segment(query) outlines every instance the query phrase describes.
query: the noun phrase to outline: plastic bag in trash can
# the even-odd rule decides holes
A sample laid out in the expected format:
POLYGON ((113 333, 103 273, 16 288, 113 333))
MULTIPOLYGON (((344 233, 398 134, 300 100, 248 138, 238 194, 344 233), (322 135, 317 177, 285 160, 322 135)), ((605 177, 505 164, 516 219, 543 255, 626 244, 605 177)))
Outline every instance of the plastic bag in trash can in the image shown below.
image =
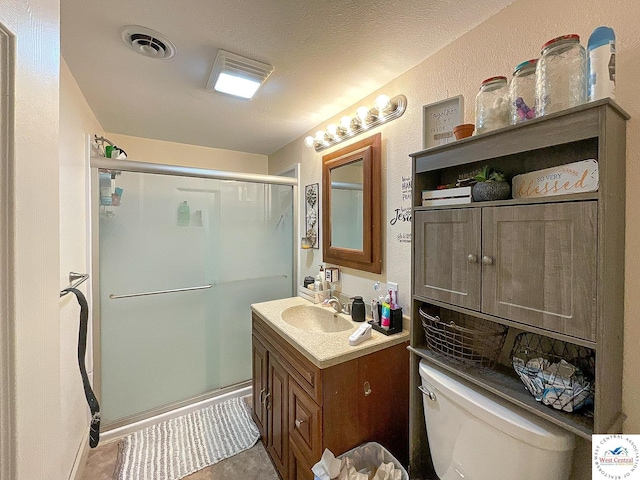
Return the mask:
MULTIPOLYGON (((370 442, 361 445, 337 457, 338 459, 349 458, 351 464, 357 472, 369 472, 372 474, 378 471, 380 466, 391 463, 395 471, 399 471, 400 476, 390 476, 387 474, 391 467, 384 467, 380 473, 382 477, 372 477, 378 480, 382 479, 387 480, 410 480, 406 471, 393 455, 381 445, 375 442, 370 442)), ((322 461, 317 463, 314 467, 313 471, 316 475, 316 479, 332 478, 330 477, 322 477, 317 474, 324 470, 318 470, 315 468, 321 466, 322 461)))

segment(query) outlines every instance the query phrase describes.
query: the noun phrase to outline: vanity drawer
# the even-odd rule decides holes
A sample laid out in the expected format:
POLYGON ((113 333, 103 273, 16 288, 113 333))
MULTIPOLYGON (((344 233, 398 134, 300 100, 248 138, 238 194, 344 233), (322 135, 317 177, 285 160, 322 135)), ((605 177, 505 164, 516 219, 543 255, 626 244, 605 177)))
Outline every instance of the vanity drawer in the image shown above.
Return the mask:
POLYGON ((322 452, 322 410, 314 400, 295 382, 292 380, 289 384, 289 435, 291 439, 312 465, 314 464, 321 458, 322 452))

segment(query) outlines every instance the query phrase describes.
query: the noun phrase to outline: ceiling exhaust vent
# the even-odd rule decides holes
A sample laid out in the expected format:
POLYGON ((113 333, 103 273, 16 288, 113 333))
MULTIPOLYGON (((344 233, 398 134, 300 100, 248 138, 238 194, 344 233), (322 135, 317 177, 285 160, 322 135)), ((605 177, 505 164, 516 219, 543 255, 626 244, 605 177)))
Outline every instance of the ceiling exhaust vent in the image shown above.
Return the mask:
POLYGON ((273 66, 263 63, 223 50, 218 51, 206 88, 210 90, 237 96, 244 98, 251 98, 257 90, 266 80, 273 71, 273 66))
POLYGON ((140 26, 131 25, 123 27, 120 31, 121 37, 125 44, 135 52, 148 57, 159 59, 167 59, 172 57, 175 53, 176 49, 172 42, 160 33, 156 31, 140 26))

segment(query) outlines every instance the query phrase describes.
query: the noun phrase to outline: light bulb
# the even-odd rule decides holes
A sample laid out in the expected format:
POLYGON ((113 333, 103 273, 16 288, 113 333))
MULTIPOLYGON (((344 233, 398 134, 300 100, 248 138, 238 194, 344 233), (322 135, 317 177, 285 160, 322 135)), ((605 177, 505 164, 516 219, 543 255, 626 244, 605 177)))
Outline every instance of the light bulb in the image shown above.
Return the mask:
POLYGON ((388 96, 383 94, 378 96, 375 100, 375 105, 378 111, 381 113, 385 110, 390 106, 390 100, 388 96))
POLYGON ((313 147, 315 142, 315 141, 313 136, 307 136, 304 140, 305 145, 308 147, 313 147))
POLYGON ((325 132, 320 130, 316 132, 315 137, 315 141, 320 143, 324 143, 325 141, 325 132))
POLYGON ((340 120, 340 126, 347 132, 349 132, 351 128, 351 117, 347 116, 343 116, 340 120))
POLYGON ((329 136, 334 137, 336 136, 338 127, 334 124, 329 124, 326 129, 329 136))
POLYGON ((368 108, 364 106, 360 107, 356 110, 356 116, 360 122, 361 127, 366 127, 366 120, 368 116, 369 112, 368 108))

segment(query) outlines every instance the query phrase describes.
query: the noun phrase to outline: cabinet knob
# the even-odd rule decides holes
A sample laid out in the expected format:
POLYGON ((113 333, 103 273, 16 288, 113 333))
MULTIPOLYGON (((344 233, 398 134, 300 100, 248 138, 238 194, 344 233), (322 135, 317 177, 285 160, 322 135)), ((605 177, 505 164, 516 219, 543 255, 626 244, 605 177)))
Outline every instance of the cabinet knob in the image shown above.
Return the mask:
POLYGON ((472 254, 469 254, 467 257, 468 262, 472 264, 475 263, 477 263, 478 260, 476 255, 472 254))
POLYGON ((302 424, 306 422, 306 420, 305 419, 301 420, 297 419, 296 418, 295 423, 296 428, 300 428, 302 424))
POLYGON ((493 264, 493 260, 491 257, 487 256, 483 256, 482 259, 482 263, 485 265, 491 265, 493 264))
POLYGON ((364 388, 364 394, 365 396, 369 396, 372 392, 370 385, 368 381, 366 381, 363 386, 364 388))

